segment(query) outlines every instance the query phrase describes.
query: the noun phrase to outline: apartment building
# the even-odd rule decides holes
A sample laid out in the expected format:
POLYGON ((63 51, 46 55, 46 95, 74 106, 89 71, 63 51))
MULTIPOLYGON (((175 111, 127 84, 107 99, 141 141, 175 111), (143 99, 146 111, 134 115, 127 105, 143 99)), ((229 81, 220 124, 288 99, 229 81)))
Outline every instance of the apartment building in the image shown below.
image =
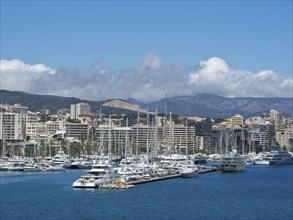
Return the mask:
POLYGON ((239 115, 241 114, 236 114, 236 115, 231 117, 231 126, 234 127, 239 126, 243 126, 244 124, 244 120, 243 116, 239 115))
POLYGON ((25 140, 26 138, 26 118, 25 114, 19 113, 5 112, 1 112, 0 115, 0 126, 1 128, 0 139, 5 139, 6 142, 21 142, 25 140))
POLYGON ((71 105, 71 119, 77 119, 80 117, 78 116, 85 113, 89 113, 91 112, 91 108, 90 105, 89 105, 85 103, 77 103, 79 104, 71 105))
POLYGON ((68 123, 65 125, 66 131, 66 138, 69 138, 83 140, 85 141, 88 137, 89 126, 88 124, 74 123, 68 123))

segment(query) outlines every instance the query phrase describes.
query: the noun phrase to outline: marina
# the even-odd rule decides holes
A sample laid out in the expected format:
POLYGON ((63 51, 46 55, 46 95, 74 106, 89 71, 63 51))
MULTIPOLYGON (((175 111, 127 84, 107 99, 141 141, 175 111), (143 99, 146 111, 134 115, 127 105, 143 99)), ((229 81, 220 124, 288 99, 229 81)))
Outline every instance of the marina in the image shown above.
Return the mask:
POLYGON ((27 219, 35 220, 39 219, 48 220, 55 219, 57 215, 59 219, 98 219, 111 220, 120 218, 125 219, 152 219, 156 220, 167 219, 258 219, 282 219, 287 220, 292 219, 292 194, 293 178, 292 165, 276 166, 261 166, 247 165, 245 170, 241 172, 200 172, 197 178, 187 179, 178 177, 154 182, 147 184, 139 184, 128 190, 114 189, 84 190, 72 188, 71 183, 83 174, 85 170, 66 170, 66 172, 35 172, 31 173, 6 171, 0 172, 1 180, 1 210, 0 219, 20 220, 27 219))

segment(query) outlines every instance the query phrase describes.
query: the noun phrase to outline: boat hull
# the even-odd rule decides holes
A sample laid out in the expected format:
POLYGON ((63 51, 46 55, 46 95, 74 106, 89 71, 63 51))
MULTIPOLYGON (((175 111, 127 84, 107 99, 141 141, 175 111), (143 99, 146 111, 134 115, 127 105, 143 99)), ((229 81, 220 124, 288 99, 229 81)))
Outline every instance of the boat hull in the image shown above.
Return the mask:
POLYGON ((194 178, 198 176, 198 170, 196 169, 191 168, 187 167, 188 168, 185 168, 180 172, 183 178, 194 178))
POLYGON ((97 186, 96 186, 94 181, 84 180, 85 179, 80 179, 78 180, 73 183, 73 187, 76 188, 97 188, 97 186))
POLYGON ((188 173, 182 173, 182 178, 194 178, 198 176, 198 173, 196 172, 190 172, 188 173))
POLYGON ((220 168, 222 172, 235 172, 244 170, 245 166, 246 165, 221 165, 220 168))
POLYGON ((39 168, 31 167, 23 167, 23 172, 37 172, 41 170, 39 168))
POLYGON ((293 164, 293 158, 288 159, 275 161, 270 161, 270 163, 268 164, 273 165, 286 165, 293 164))
POLYGON ((256 165, 268 165, 271 163, 267 160, 256 160, 256 162, 255 160, 253 164, 256 165))

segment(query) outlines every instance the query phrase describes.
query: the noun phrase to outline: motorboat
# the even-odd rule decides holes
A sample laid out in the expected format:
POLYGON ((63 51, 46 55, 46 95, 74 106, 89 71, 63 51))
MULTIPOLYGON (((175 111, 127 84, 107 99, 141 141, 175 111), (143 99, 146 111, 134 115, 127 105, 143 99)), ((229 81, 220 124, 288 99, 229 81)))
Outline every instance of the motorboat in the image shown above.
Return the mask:
POLYGON ((253 163, 253 165, 269 165, 270 164, 270 160, 267 159, 269 158, 259 158, 261 159, 256 159, 253 163))
POLYGON ((69 166, 69 169, 91 169, 92 167, 92 163, 87 161, 81 160, 75 160, 77 161, 73 161, 69 166))
POLYGON ((194 161, 194 164, 203 164, 207 163, 208 157, 206 154, 199 153, 194 155, 190 158, 194 161))
POLYGON ((198 176, 198 169, 196 165, 187 165, 182 167, 180 172, 183 178, 193 178, 198 176))
POLYGON ((21 168, 24 170, 22 171, 27 172, 36 172, 40 171, 40 167, 37 165, 31 164, 27 164, 21 168))
POLYGON ((286 151, 279 149, 275 150, 273 150, 266 156, 269 157, 270 157, 269 164, 272 165, 280 165, 293 164, 293 156, 289 153, 286 151))
POLYGON ((98 188, 105 184, 111 183, 115 181, 115 179, 119 176, 112 166, 109 164, 94 164, 92 168, 93 169, 88 170, 85 175, 84 175, 73 183, 73 187, 78 188, 98 188))
POLYGON ((236 149, 233 149, 232 151, 227 154, 223 155, 221 158, 220 163, 220 167, 221 171, 227 172, 242 171, 245 167, 245 158, 238 154, 236 149))
POLYGON ((293 157, 290 153, 279 148, 275 148, 277 149, 272 150, 265 156, 260 160, 257 160, 253 163, 256 165, 278 165, 293 164, 293 157))

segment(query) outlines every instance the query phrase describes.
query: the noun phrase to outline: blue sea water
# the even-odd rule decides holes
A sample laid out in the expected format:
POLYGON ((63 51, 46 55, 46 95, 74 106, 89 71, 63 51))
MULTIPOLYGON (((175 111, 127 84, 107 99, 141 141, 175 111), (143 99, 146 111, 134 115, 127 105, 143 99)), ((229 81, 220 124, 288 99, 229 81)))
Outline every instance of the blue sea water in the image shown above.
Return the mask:
POLYGON ((201 174, 196 179, 185 179, 179 178, 139 185, 127 190, 85 190, 72 188, 72 182, 85 172, 80 170, 69 170, 64 173, 10 173, 4 172, 0 173, 1 181, 0 189, 1 197, 0 220, 16 220, 76 219, 80 220, 87 219, 116 219, 155 219, 161 220, 182 219, 268 219, 276 219, 293 220, 293 165, 286 166, 247 166, 243 172, 228 173, 216 172, 201 174))

